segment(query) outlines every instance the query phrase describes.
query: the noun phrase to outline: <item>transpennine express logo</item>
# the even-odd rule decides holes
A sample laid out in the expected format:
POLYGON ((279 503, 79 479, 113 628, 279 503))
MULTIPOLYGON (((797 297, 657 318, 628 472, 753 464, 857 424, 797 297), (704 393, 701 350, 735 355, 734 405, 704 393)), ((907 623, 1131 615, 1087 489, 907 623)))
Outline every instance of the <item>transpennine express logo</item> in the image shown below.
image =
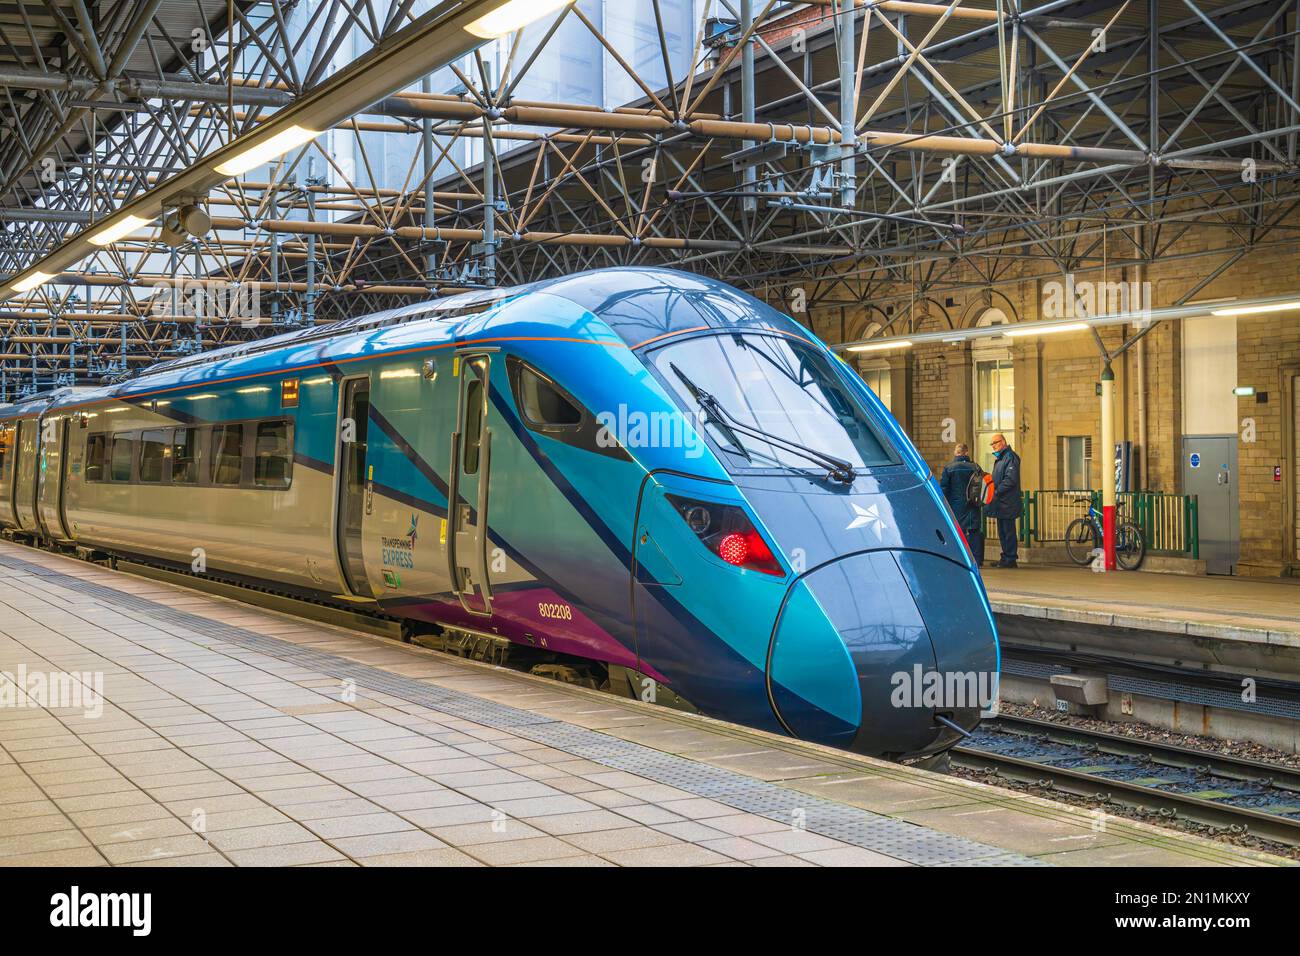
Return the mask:
POLYGON ((405 537, 381 536, 382 554, 382 564, 385 568, 406 569, 414 569, 414 550, 418 534, 418 515, 412 512, 409 528, 405 537))

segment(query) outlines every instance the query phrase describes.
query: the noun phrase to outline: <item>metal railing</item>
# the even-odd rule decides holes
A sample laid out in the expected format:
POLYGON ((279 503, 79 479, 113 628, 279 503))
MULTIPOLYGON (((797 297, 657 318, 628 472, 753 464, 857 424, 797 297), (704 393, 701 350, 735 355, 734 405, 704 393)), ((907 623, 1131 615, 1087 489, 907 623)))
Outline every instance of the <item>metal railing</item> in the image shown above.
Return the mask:
MULTIPOLYGON (((1149 554, 1199 558, 1199 539, 1198 506, 1196 496, 1177 495, 1154 492, 1127 492, 1117 494, 1117 509, 1120 519, 1134 522, 1142 529, 1149 554)), ((1018 522, 1018 539, 1025 548, 1064 542, 1066 529, 1077 518, 1087 516, 1089 502, 1100 511, 1102 503, 1100 490, 1045 489, 1022 492, 1022 514, 1018 522)), ((995 519, 987 518, 985 535, 997 539, 995 519)))

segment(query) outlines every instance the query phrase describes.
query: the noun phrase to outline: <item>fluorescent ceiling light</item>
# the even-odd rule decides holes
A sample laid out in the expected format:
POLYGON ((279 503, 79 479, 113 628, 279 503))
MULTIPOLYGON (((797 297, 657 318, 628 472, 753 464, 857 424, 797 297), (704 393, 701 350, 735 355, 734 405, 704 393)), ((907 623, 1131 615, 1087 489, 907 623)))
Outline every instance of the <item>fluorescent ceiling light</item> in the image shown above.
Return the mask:
POLYGON ((570 4, 574 0, 507 0, 494 10, 473 21, 465 27, 466 31, 475 36, 485 39, 495 39, 516 31, 541 18, 570 4))
POLYGON ((911 347, 913 343, 907 340, 898 340, 867 344, 848 347, 845 351, 858 352, 866 352, 883 351, 898 348, 907 348, 911 347))
POLYGON ((52 274, 36 271, 27 278, 11 284, 10 288, 15 292, 21 293, 30 291, 44 284, 53 278, 52 274))
POLYGON ((131 215, 126 215, 116 222, 100 229, 92 235, 87 237, 89 242, 97 246, 106 247, 118 241, 143 226, 151 222, 153 220, 131 215))
POLYGON ((293 125, 240 153, 213 168, 218 173, 229 176, 237 176, 266 163, 311 140, 320 135, 320 131, 308 129, 297 125, 293 125))
POLYGON ((1283 302, 1259 305, 1248 305, 1212 310, 1211 314, 1215 316, 1233 316, 1259 314, 1300 309, 1300 301, 1283 302))
POLYGON ((1076 331, 1083 331, 1089 329, 1089 324, 1084 322, 1059 325, 1045 325, 1036 328, 1034 323, 1019 327, 1005 329, 1002 334, 1011 337, 1018 337, 1076 331))

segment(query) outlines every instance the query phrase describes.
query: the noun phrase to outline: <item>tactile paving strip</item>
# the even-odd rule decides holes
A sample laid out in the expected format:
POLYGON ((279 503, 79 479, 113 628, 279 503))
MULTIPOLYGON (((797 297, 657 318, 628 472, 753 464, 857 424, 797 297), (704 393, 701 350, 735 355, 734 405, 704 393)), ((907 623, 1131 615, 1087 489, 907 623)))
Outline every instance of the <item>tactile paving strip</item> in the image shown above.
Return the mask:
POLYGON ((919 865, 1049 865, 1028 857, 868 811, 808 795, 801 792, 654 749, 556 719, 392 673, 167 606, 163 604, 17 558, 0 556, 0 568, 38 576, 67 590, 207 637, 337 678, 354 680, 357 686, 522 737, 615 769, 848 844, 919 865))

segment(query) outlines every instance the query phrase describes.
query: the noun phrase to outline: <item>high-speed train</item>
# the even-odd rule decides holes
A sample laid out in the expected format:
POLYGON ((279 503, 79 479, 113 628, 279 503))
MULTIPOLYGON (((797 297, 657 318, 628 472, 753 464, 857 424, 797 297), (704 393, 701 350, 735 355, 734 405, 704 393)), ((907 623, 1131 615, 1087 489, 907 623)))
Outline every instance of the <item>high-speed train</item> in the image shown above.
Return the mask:
POLYGON ((623 692, 672 701, 717 718, 890 759, 921 759, 942 753, 979 720, 979 703, 898 692, 917 679, 998 672, 998 639, 981 579, 925 463, 879 400, 839 358, 793 319, 723 283, 668 269, 622 268, 589 272, 488 293, 471 293, 166 361, 119 385, 59 391, 0 410, 0 527, 43 544, 230 580, 355 610, 358 606, 426 629, 504 642, 529 661, 582 661, 623 692))

